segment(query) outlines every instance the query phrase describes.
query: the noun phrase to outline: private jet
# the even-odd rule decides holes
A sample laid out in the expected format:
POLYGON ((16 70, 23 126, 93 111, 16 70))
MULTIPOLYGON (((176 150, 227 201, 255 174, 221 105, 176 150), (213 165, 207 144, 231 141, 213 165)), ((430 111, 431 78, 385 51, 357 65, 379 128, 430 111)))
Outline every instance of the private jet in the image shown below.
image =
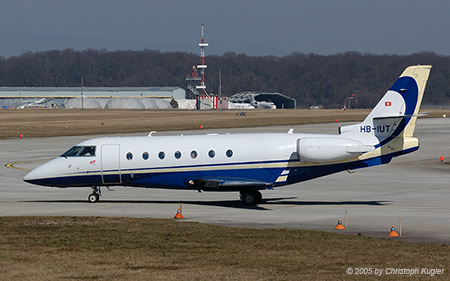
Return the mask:
POLYGON ((88 197, 88 201, 93 203, 99 201, 101 187, 120 186, 128 186, 140 188, 158 188, 206 191, 230 191, 239 192, 241 200, 247 205, 260 204, 262 197, 260 190, 269 190, 343 171, 369 167, 389 163, 392 158, 416 151, 419 147, 419 141, 413 135, 424 91, 431 68, 427 65, 407 67, 401 75, 368 115, 362 123, 340 127, 338 134, 310 134, 294 133, 292 129, 284 133, 220 134, 165 136, 112 137, 96 138, 84 141, 72 147, 60 156, 34 169, 24 177, 24 181, 33 184, 58 188, 79 187, 92 187, 92 192, 88 197))

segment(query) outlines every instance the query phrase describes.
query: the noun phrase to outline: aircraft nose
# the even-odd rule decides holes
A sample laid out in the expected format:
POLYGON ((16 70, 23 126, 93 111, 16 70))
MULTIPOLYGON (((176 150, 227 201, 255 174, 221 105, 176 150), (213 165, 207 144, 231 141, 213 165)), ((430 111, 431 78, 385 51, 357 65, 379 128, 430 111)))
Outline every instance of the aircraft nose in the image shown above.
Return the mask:
POLYGON ((25 182, 33 184, 38 184, 38 180, 42 178, 42 174, 41 167, 37 167, 25 175, 23 179, 25 182))
POLYGON ((61 163, 59 163, 58 159, 54 159, 34 169, 24 176, 23 180, 28 183, 39 185, 48 186, 53 186, 50 183, 51 178, 55 176, 57 173, 58 169, 61 165, 61 163))
POLYGON ((29 172, 24 176, 23 180, 26 182, 29 182, 33 180, 34 178, 32 171, 33 173, 33 170, 29 172))

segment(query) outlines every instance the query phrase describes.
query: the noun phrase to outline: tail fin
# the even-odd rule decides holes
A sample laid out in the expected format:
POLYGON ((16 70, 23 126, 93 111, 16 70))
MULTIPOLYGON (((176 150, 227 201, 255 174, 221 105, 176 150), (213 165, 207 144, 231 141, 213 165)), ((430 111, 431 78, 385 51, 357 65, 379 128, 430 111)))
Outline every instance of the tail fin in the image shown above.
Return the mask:
POLYGON ((340 128, 340 133, 354 139, 362 140, 364 144, 374 145, 376 147, 388 142, 397 137, 407 138, 412 136, 414 132, 417 116, 419 111, 428 77, 431 69, 430 65, 419 66, 409 66, 400 76, 362 123, 355 125, 345 126, 340 128))

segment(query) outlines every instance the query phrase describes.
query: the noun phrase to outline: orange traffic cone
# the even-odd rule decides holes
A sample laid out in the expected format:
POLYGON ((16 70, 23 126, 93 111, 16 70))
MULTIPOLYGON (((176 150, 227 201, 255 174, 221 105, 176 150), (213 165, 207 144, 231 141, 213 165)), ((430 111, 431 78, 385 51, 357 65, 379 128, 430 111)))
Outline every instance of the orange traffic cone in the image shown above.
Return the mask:
POLYGON ((342 223, 341 219, 340 221, 339 219, 338 222, 334 229, 337 230, 344 230, 346 229, 342 223))
POLYGON ((396 232, 394 226, 392 226, 391 229, 391 231, 388 236, 391 237, 399 237, 398 233, 396 232))
POLYGON ((180 203, 180 206, 177 211, 176 215, 173 217, 179 219, 184 219, 183 215, 182 214, 182 207, 180 203))

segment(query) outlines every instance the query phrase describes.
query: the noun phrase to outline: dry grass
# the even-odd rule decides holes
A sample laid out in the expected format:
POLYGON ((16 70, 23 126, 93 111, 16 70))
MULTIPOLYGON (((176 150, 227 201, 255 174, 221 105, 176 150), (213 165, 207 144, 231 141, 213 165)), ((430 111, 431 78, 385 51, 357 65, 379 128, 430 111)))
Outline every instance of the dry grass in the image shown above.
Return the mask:
POLYGON ((27 137, 37 137, 98 134, 122 133, 175 130, 198 129, 201 125, 205 128, 251 127, 258 126, 334 122, 338 114, 340 119, 351 120, 360 120, 368 112, 364 110, 342 112, 341 110, 324 111, 300 110, 260 110, 246 111, 245 117, 238 114, 242 111, 194 111, 172 110, 67 110, 41 109, 28 109, 26 110, 0 110, 0 138, 15 137, 21 134, 27 137))
MULTIPOLYGON (((170 220, 152 219, 77 217, 2 217, 0 221, 0 279, 7 280, 228 280, 324 280, 347 279, 346 269, 350 267, 395 268, 440 268, 449 271, 450 257, 450 246, 419 244, 324 232, 284 229, 252 229, 214 226, 191 222, 170 220)), ((434 276, 432 280, 448 280, 450 274, 446 271, 444 275, 434 276)), ((408 279, 430 278, 426 275, 418 275, 408 279)), ((379 279, 375 276, 365 275, 363 279, 379 279)), ((395 275, 389 277, 396 279, 402 276, 395 275)))
MULTIPOLYGON (((42 137, 101 134, 143 132, 156 131, 181 130, 198 129, 201 125, 205 128, 222 128, 304 124, 333 122, 337 119, 342 122, 349 121, 362 121, 370 110, 251 110, 245 111, 245 116, 241 116, 239 111, 232 110, 226 111, 195 111, 173 110, 116 110, 98 109, 88 110, 66 109, 26 109, 24 110, 0 110, 0 138, 17 137, 20 133, 27 137, 42 137)), ((429 117, 438 117, 444 114, 450 115, 450 110, 431 110, 429 117)))

